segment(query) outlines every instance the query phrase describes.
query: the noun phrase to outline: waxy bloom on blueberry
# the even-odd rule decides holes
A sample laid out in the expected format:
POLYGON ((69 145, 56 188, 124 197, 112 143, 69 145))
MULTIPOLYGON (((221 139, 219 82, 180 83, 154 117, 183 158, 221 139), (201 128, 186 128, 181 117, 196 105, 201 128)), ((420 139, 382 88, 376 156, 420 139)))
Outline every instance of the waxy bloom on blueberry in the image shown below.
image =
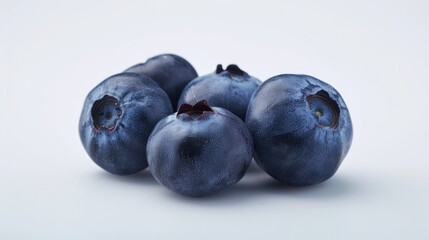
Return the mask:
POLYGON ((177 112, 161 120, 154 129, 149 139, 147 153, 149 166, 154 177, 162 184, 171 190, 186 196, 200 197, 215 193, 236 183, 243 177, 252 159, 253 145, 251 136, 243 121, 226 109, 208 106, 207 101, 203 100, 194 105, 182 104, 177 112))
POLYGON ((125 72, 132 72, 136 73, 143 74, 153 79, 166 92, 170 99, 172 105, 175 111, 177 106, 178 100, 183 89, 189 82, 198 76, 197 73, 191 64, 183 58, 177 55, 171 54, 163 54, 155 56, 149 59, 144 63, 140 63, 125 70, 125 72))
POLYGON ((135 173, 142 170, 147 167, 146 152, 146 146, 148 138, 153 128, 160 119, 172 113, 172 107, 166 93, 152 80, 148 77, 134 73, 122 73, 110 77, 99 84, 87 95, 82 111, 79 123, 79 132, 82 144, 93 161, 99 166, 110 173, 122 175, 135 173))
POLYGON ((255 149, 255 160, 269 175, 286 184, 293 185, 310 185, 322 182, 334 175, 350 148, 353 134, 351 121, 348 109, 342 97, 332 86, 311 76, 285 74, 273 77, 264 82, 253 95, 247 112, 246 123, 253 137, 255 149))
POLYGON ((218 65, 216 70, 214 73, 202 76, 195 79, 188 84, 183 91, 179 100, 179 105, 186 103, 195 103, 203 99, 207 100, 210 106, 221 107, 230 111, 239 117, 244 121, 248 105, 251 97, 253 93, 262 82, 258 79, 241 70, 237 65, 230 65, 224 70, 221 65, 218 65))

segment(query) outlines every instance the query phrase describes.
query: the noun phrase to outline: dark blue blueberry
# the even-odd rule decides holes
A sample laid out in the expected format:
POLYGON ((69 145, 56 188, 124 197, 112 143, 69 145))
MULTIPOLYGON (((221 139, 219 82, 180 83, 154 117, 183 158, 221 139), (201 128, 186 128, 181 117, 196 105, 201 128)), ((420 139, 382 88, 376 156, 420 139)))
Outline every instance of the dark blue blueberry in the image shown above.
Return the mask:
POLYGON ((192 80, 197 77, 198 77, 197 73, 191 64, 183 58, 179 56, 172 54, 161 54, 163 55, 158 55, 149 59, 144 63, 138 64, 127 69, 125 72, 132 72, 147 75, 160 85, 162 89, 166 92, 170 99, 172 105, 175 111, 181 93, 184 87, 192 80))
POLYGON ((330 178, 336 172, 349 150, 352 140, 352 125, 348 109, 340 94, 331 86, 313 77, 304 75, 289 75, 285 74, 274 77, 264 82, 253 95, 248 108, 246 119, 246 124, 252 134, 255 146, 255 158, 257 162, 269 175, 286 184, 299 186, 317 184, 330 178))
POLYGON ((253 93, 261 83, 261 81, 251 76, 242 70, 236 65, 230 65, 223 71, 222 65, 218 65, 215 73, 210 74, 196 78, 185 87, 179 100, 179 105, 186 103, 195 103, 201 100, 206 99, 211 106, 221 107, 230 111, 239 117, 244 121, 246 115, 246 111, 251 97, 253 93))
POLYGON ((82 143, 85 149, 93 161, 102 168, 110 173, 122 175, 135 173, 142 170, 147 167, 146 150, 147 140, 152 130, 158 121, 172 113, 172 107, 166 93, 152 80, 148 77, 133 73, 122 73, 110 77, 99 84, 87 95, 80 118, 79 125, 79 132, 82 143))
POLYGON ((244 175, 252 159, 253 143, 251 136, 243 121, 227 110, 220 108, 207 106, 207 101, 203 100, 193 105, 185 104, 181 105, 177 113, 169 116, 161 120, 154 129, 148 141, 147 152, 149 167, 154 177, 162 184, 171 190, 186 196, 201 197, 217 192, 239 181, 244 175))

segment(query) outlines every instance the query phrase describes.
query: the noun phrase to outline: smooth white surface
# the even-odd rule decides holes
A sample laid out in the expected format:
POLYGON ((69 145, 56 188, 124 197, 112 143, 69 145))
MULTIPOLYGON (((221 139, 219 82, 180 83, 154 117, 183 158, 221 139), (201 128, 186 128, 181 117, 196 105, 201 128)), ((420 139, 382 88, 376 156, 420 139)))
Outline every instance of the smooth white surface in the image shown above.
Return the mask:
POLYGON ((72 1, 68 3, 56 1, 0 1, 0 239, 190 239, 367 239, 429 239, 428 136, 428 116, 429 10, 427 1, 265 1, 256 2, 238 1, 72 1), (201 75, 214 71, 216 64, 236 63, 244 70, 263 80, 280 73, 303 73, 315 76, 329 83, 339 90, 349 107, 354 125, 354 140, 351 150, 336 175, 328 181, 319 185, 305 188, 281 187, 254 166, 241 182, 229 190, 205 199, 188 199, 170 192, 156 182, 147 170, 134 176, 118 177, 105 173, 93 163, 85 153, 78 136, 77 123, 85 96, 100 81, 154 55, 167 52, 177 53, 189 60, 201 75))

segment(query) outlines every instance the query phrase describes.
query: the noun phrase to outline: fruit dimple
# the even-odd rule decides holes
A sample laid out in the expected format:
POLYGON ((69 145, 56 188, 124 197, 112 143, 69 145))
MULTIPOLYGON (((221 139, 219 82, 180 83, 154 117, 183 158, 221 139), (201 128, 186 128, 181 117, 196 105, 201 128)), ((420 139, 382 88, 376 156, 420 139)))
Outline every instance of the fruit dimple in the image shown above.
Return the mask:
POLYGON ((227 71, 231 74, 234 75, 238 75, 242 76, 246 74, 246 72, 245 72, 238 67, 237 65, 233 64, 227 66, 226 71, 227 71))
POLYGON ((225 71, 232 75, 243 76, 247 74, 246 72, 245 72, 241 69, 235 64, 232 64, 228 65, 226 69, 224 70, 221 64, 218 64, 215 71, 216 74, 219 74, 225 71))
POLYGON ((104 97, 94 102, 91 110, 91 114, 93 121, 94 127, 98 130, 105 129, 109 131, 113 131, 116 126, 116 120, 123 114, 118 104, 119 103, 117 99, 109 95, 105 95, 104 97))
POLYGON ((178 112, 177 111, 177 116, 181 115, 182 114, 186 114, 192 118, 195 119, 197 119, 203 115, 203 113, 208 112, 214 112, 213 110, 208 104, 207 100, 202 100, 193 105, 185 103, 180 106, 178 112))
POLYGON ((316 93, 312 95, 309 95, 306 99, 311 112, 313 112, 317 120, 317 124, 322 127, 330 127, 336 129, 338 125, 339 120, 340 110, 337 102, 332 99, 326 91, 321 90, 316 93))

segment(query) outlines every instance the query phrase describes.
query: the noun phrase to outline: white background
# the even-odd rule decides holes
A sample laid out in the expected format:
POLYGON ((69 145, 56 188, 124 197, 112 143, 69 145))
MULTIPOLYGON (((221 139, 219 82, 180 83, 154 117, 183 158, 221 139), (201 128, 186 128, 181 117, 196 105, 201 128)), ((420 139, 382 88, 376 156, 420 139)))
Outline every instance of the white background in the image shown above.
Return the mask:
POLYGON ((429 9, 427 1, 264 1, 255 2, 245 1, 62 1, 0 1, 0 239, 180 239, 189 238, 208 239, 352 239, 429 239, 428 141, 428 117, 429 9), (354 140, 351 150, 336 175, 328 181, 315 186, 300 188, 282 187, 253 165, 243 180, 229 190, 205 199, 189 199, 170 192, 155 181, 148 170, 136 175, 121 177, 108 174, 92 163, 80 143, 77 127, 80 113, 86 94, 100 81, 152 56, 167 52, 179 54, 191 62, 200 75, 214 72, 216 64, 236 64, 249 73, 263 80, 280 73, 303 73, 315 76, 333 85, 343 96, 350 110, 354 126, 354 140))

